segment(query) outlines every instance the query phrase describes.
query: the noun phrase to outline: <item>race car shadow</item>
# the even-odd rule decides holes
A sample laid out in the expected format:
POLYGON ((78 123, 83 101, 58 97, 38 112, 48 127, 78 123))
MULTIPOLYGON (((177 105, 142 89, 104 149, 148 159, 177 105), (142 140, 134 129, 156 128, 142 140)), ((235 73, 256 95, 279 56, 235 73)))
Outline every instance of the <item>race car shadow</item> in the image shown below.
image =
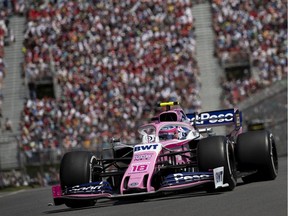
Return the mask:
POLYGON ((180 199, 190 198, 194 197, 207 196, 217 195, 222 193, 223 192, 208 193, 204 191, 200 192, 195 192, 196 191, 192 192, 178 193, 165 194, 161 196, 157 196, 145 199, 131 200, 119 200, 114 203, 114 205, 121 205, 126 204, 124 205, 131 204, 141 202, 154 202, 167 200, 180 199))
POLYGON ((42 212, 45 214, 54 214, 63 212, 78 211, 89 209, 95 208, 99 208, 113 206, 115 202, 114 200, 102 200, 101 202, 97 202, 94 206, 85 207, 77 208, 71 208, 64 206, 66 205, 60 206, 62 207, 61 209, 57 209, 49 211, 42 212))

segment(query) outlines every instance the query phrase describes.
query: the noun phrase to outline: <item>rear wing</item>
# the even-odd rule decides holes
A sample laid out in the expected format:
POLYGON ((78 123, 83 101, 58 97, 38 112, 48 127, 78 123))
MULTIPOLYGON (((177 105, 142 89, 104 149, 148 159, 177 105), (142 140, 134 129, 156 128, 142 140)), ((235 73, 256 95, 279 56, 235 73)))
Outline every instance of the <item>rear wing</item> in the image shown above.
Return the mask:
POLYGON ((229 125, 234 125, 236 130, 240 129, 242 126, 242 113, 237 109, 224 109, 226 110, 207 111, 209 112, 196 113, 186 114, 192 124, 193 125, 199 128, 229 125))

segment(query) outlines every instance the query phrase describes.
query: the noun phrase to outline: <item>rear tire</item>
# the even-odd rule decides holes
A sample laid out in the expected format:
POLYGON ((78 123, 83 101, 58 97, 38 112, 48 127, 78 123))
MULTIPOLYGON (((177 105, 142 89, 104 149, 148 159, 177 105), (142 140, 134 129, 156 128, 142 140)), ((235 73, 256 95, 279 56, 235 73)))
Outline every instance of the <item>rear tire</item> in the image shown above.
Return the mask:
POLYGON ((252 169, 257 170, 257 173, 241 178, 246 183, 255 181, 259 181, 272 180, 276 178, 278 174, 278 156, 275 141, 273 136, 270 132, 263 130, 259 131, 250 131, 239 135, 237 139, 236 151, 240 170, 248 171, 252 169))
MULTIPOLYGON (((91 152, 83 151, 77 151, 73 152, 69 152, 64 155, 61 161, 60 168, 60 180, 61 188, 63 189, 77 185, 93 182, 94 181, 93 176, 93 166, 97 164, 97 160, 95 156, 91 152)), ((95 200, 65 200, 65 205, 72 208, 77 208, 91 206, 95 204, 95 200)))
MULTIPOLYGON (((234 153, 234 148, 227 138, 223 136, 213 136, 205 138, 199 141, 198 146, 198 159, 199 171, 209 171, 215 168, 224 166, 224 183, 228 183, 230 185, 226 188, 222 188, 225 190, 229 190, 232 191, 235 187, 237 183, 236 170, 236 165, 234 153)), ((213 187, 208 187, 210 193, 212 188, 213 187)))

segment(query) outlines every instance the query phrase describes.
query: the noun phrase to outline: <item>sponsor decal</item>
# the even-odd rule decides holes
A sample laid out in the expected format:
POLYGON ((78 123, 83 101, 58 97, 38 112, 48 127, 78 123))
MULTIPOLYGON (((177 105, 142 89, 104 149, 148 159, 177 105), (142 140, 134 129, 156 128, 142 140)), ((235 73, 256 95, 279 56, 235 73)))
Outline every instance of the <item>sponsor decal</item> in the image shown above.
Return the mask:
POLYGON ((240 116, 242 116, 240 111, 238 109, 235 114, 235 123, 236 129, 239 129, 242 125, 242 117, 240 116))
POLYGON ((178 135, 178 139, 181 139, 179 140, 184 139, 186 138, 188 133, 186 133, 190 131, 186 128, 182 127, 178 126, 180 127, 177 127, 178 135))
POLYGON ((148 143, 151 143, 155 141, 155 136, 153 135, 148 135, 148 143))
POLYGON ((198 174, 190 175, 185 175, 182 173, 175 173, 177 174, 173 174, 174 178, 176 183, 184 182, 188 182, 197 181, 209 179, 211 175, 204 174, 196 175, 198 174))
POLYGON ((150 160, 152 156, 152 154, 135 154, 134 157, 134 161, 141 161, 150 160))
POLYGON ((191 121, 194 125, 196 122, 196 125, 210 124, 223 123, 232 123, 234 120, 234 110, 227 110, 225 111, 219 111, 209 112, 205 112, 198 114, 192 115, 191 121))
POLYGON ((212 172, 190 172, 182 172, 184 173, 179 173, 171 174, 165 177, 165 179, 163 182, 162 186, 170 186, 180 184, 182 184, 194 182, 205 180, 213 180, 213 176, 212 172))
POLYGON ((215 181, 216 183, 223 182, 223 171, 218 171, 220 172, 216 172, 215 175, 215 181))
POLYGON ((136 182, 131 183, 129 186, 134 187, 138 185, 138 183, 136 182))
POLYGON ((226 184, 223 183, 224 179, 224 167, 220 167, 213 169, 214 180, 215 188, 215 189, 221 187, 226 187, 230 185, 226 183, 226 184))
POLYGON ((71 194, 88 193, 96 193, 108 192, 112 192, 112 189, 109 183, 107 182, 102 181, 100 182, 95 182, 87 184, 73 186, 73 187, 68 188, 66 194, 71 194))
POLYGON ((152 144, 148 145, 136 145, 134 148, 134 152, 141 151, 158 150, 157 149, 157 147, 160 145, 158 144, 152 144))

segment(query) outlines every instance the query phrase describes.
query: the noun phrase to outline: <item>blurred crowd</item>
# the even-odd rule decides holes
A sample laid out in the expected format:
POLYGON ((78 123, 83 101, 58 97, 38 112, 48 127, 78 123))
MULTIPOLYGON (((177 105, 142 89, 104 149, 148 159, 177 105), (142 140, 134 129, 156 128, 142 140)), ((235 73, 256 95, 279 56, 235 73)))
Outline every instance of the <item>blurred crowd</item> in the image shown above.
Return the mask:
POLYGON ((59 172, 54 168, 50 168, 50 169, 42 173, 38 172, 32 177, 28 174, 24 174, 22 171, 14 170, 4 172, 0 172, 0 191, 5 188, 12 187, 17 187, 26 186, 35 187, 40 186, 42 187, 55 184, 55 183, 59 182, 59 172))
MULTIPOLYGON (((196 58, 194 27, 194 18, 192 14, 192 1, 188 0, 142 0, 112 1, 98 0, 77 1, 59 0, 29 1, 28 8, 24 7, 23 1, 13 1, 22 6, 13 10, 28 17, 24 36, 23 51, 25 59, 23 63, 23 75, 26 79, 31 95, 25 102, 20 124, 21 134, 21 147, 29 158, 33 153, 45 150, 56 150, 56 158, 64 152, 77 147, 95 149, 101 144, 109 142, 112 137, 121 138, 124 143, 134 143, 137 136, 135 128, 153 116, 156 108, 156 103, 160 101, 177 100, 190 112, 202 110, 199 92, 201 86, 200 73, 196 58), (46 97, 39 99, 35 88, 36 82, 47 80, 51 82, 54 78, 60 89, 60 97, 56 99, 46 97)), ((215 42, 215 53, 221 65, 245 58, 252 62, 256 76, 243 79, 228 81, 224 79, 220 82, 223 88, 223 106, 232 107, 259 89, 287 76, 287 6, 285 1, 234 0, 213 0, 211 3, 213 16, 212 21, 216 35, 215 42)), ((0 56, 0 88, 1 84, 1 54, 0 56)))
MULTIPOLYGON (((11 15, 12 11, 8 6, 6 1, 3 2, 0 2, 0 118, 2 118, 3 117, 2 112, 2 106, 4 98, 3 91, 3 82, 6 76, 7 70, 7 65, 5 64, 4 57, 5 53, 4 51, 4 47, 15 41, 15 36, 13 32, 10 27, 9 20, 9 15, 11 15)), ((1 120, 0 122, 0 126, 3 130, 1 123, 1 120)))
POLYGON ((57 82, 61 89, 60 99, 45 98, 37 100, 35 91, 30 91, 30 98, 26 101, 21 123, 23 148, 27 151, 35 151, 45 148, 59 148, 70 149, 74 147, 95 148, 97 144, 109 142, 112 137, 120 138, 127 143, 134 142, 136 138, 135 127, 153 117, 156 103, 160 101, 177 100, 191 111, 199 111, 201 107, 199 95, 200 84, 198 67, 195 56, 195 41, 191 0, 145 1, 130 0, 124 1, 113 0, 109 1, 100 0, 82 1, 67 1, 36 1, 30 5, 27 15, 27 25, 23 51, 25 55, 25 61, 23 65, 25 75, 32 86, 37 80, 56 78, 57 82))
POLYGON ((242 0, 237 0, 233 1, 227 0, 212 0, 213 26, 216 34, 215 43, 215 53, 222 65, 245 59, 252 63, 253 69, 256 73, 251 77, 235 80, 222 82, 223 90, 223 102, 226 106, 230 107, 235 105, 260 88, 266 87, 277 81, 287 77, 287 1, 283 0, 250 0, 246 1, 242 0))

